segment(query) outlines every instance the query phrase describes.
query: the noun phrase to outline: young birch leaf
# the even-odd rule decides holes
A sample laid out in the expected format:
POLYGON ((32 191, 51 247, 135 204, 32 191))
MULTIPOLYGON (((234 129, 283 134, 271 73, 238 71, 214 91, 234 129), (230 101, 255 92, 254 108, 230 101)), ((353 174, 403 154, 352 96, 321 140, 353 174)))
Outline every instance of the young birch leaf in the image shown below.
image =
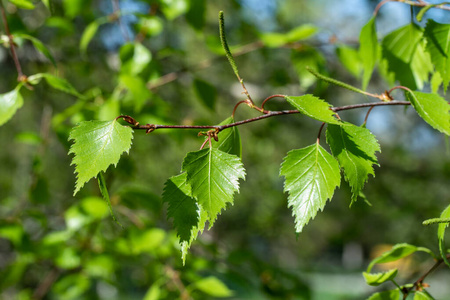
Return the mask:
POLYGON ((447 101, 437 94, 425 93, 414 91, 412 91, 407 93, 408 98, 419 115, 430 125, 441 132, 446 134, 450 136, 450 105, 447 101))
POLYGON ((373 16, 366 25, 362 28, 359 39, 361 44, 359 51, 361 60, 362 60, 363 70, 362 87, 364 91, 367 87, 369 82, 374 68, 378 59, 378 44, 376 30, 376 18, 377 17, 373 16))
MULTIPOLYGON (((450 263, 446 256, 447 255, 445 247, 444 238, 446 228, 449 226, 449 223, 440 223, 438 226, 438 230, 437 232, 439 244, 440 253, 446 264, 450 267, 450 263)), ((450 205, 441 213, 440 217, 441 219, 446 218, 450 218, 450 205)))
POLYGON ((329 108, 333 107, 330 104, 319 98, 309 94, 301 96, 286 96, 285 99, 303 114, 309 117, 326 123, 333 124, 341 124, 341 122, 334 117, 334 112, 329 108))
POLYGON ((23 104, 23 99, 20 93, 20 89, 21 85, 19 84, 15 89, 9 92, 4 94, 0 94, 0 126, 9 121, 19 108, 21 108, 23 104))
POLYGON ((340 174, 339 165, 335 158, 331 155, 317 143, 302 149, 298 149, 290 151, 284 160, 281 166, 280 175, 285 177, 284 191, 289 193, 288 202, 288 206, 292 207, 296 225, 296 232, 301 232, 303 228, 310 220, 314 218, 319 210, 323 210, 327 200, 332 198, 335 188, 340 186, 340 174))
POLYGON ((30 41, 31 41, 34 47, 40 52, 56 67, 57 67, 56 62, 53 56, 47 47, 38 39, 32 36, 25 34, 20 33, 18 34, 14 34, 14 36, 29 40, 30 41))
POLYGON ((202 233, 204 229, 207 219, 207 215, 206 213, 191 195, 191 188, 187 181, 187 176, 185 172, 181 174, 170 178, 166 181, 163 196, 163 201, 169 203, 168 214, 168 218, 173 218, 174 225, 180 238, 180 243, 183 263, 184 265, 186 256, 191 244, 197 237, 199 232, 202 233))
POLYGON ((363 275, 365 279, 366 283, 372 286, 378 286, 383 283, 387 281, 389 281, 395 278, 397 274, 398 270, 397 269, 393 269, 388 271, 380 273, 371 273, 363 272, 363 275))
POLYGON ((191 197, 191 188, 186 181, 187 177, 185 172, 179 175, 171 177, 166 181, 162 198, 164 202, 168 202, 168 218, 173 218, 174 227, 177 229, 177 234, 180 238, 180 242, 191 240, 191 230, 198 224, 199 220, 198 207, 195 199, 191 197))
POLYGON ((360 57, 360 55, 358 51, 350 47, 343 44, 336 46, 336 53, 339 60, 348 71, 354 76, 358 78, 360 76, 361 72, 363 69, 362 61, 360 57))
POLYGON ((434 298, 425 291, 417 291, 414 293, 414 297, 413 300, 435 300, 435 298, 434 298))
POLYGON ((371 295, 367 300, 399 300, 400 296, 400 290, 398 289, 394 289, 396 290, 391 290, 382 292, 378 292, 371 295))
POLYGON ((111 216, 116 223, 117 224, 123 229, 123 227, 121 223, 117 220, 113 211, 109 195, 106 185, 106 180, 105 180, 102 172, 99 172, 97 178, 100 191, 103 198, 107 203, 110 211, 111 216))
MULTIPOLYGON (((217 142, 213 140, 212 142, 212 146, 226 153, 235 155, 242 159, 242 145, 240 136, 237 125, 223 130, 218 134, 219 141, 217 142)), ((223 121, 218 125, 225 125, 230 124, 236 122, 232 116, 223 121)))
POLYGON ((116 166, 123 152, 128 152, 131 146, 132 135, 133 131, 130 127, 121 125, 115 120, 111 121, 85 121, 80 123, 72 129, 69 136, 69 140, 74 140, 74 144, 71 147, 69 153, 75 154, 71 165, 76 164, 75 171, 77 174, 77 180, 74 195, 82 188, 87 181, 96 176, 99 172, 104 171, 112 164, 116 166))
POLYGON ((327 142, 330 146, 333 156, 336 157, 344 171, 345 178, 352 188, 352 204, 356 201, 359 194, 368 178, 369 173, 374 176, 373 164, 378 164, 375 154, 376 151, 380 152, 380 147, 375 137, 368 129, 350 124, 346 122, 346 126, 330 125, 327 128, 327 142))
POLYGON ((197 151, 188 153, 183 162, 182 168, 187 174, 187 181, 192 189, 192 194, 197 200, 200 205, 207 213, 210 224, 210 229, 221 210, 225 208, 227 203, 233 203, 233 194, 239 190, 239 178, 245 179, 245 171, 241 161, 237 156, 226 153, 215 148, 208 148, 197 151))
POLYGON ((34 4, 29 0, 7 0, 11 3, 15 5, 19 8, 26 9, 30 10, 35 8, 34 4))
POLYGON ((41 80, 43 77, 49 85, 54 88, 63 92, 70 94, 79 98, 84 98, 84 96, 77 91, 68 81, 62 78, 53 75, 48 73, 39 73, 33 75, 29 77, 29 82, 34 85, 38 84, 41 80))
POLYGON ((427 41, 426 49, 430 53, 431 59, 437 70, 440 74, 444 84, 445 92, 450 81, 450 45, 449 41, 450 31, 450 24, 441 24, 429 19, 427 24, 425 28, 425 33, 424 35, 427 41))

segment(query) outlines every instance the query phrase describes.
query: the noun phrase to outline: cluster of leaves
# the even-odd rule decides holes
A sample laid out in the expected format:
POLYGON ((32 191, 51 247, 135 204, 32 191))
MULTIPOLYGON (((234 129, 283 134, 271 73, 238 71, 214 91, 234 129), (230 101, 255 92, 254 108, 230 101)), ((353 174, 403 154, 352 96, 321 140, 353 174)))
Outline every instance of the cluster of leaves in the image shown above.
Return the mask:
MULTIPOLYGON (((92 178, 97 177, 101 193, 107 203, 100 202, 98 198, 86 198, 65 213, 68 230, 45 236, 43 248, 62 244, 80 229, 104 218, 108 209, 112 209, 103 173, 112 165, 116 166, 122 154, 130 151, 134 132, 142 128, 136 121, 130 126, 120 124, 119 110, 124 109, 139 114, 146 107, 148 99, 154 97, 154 105, 164 109, 166 105, 151 93, 152 79, 158 76, 150 66, 153 62, 152 52, 138 40, 124 44, 119 51, 120 65, 116 87, 97 114, 99 120, 82 121, 72 129, 68 137, 73 143, 68 153, 75 155, 72 162, 77 174, 74 196, 92 178)), ((351 188, 351 204, 358 199, 370 175, 375 176, 373 166, 378 164, 376 153, 382 151, 375 137, 364 125, 358 126, 341 120, 333 106, 324 100, 310 94, 282 97, 302 115, 327 124, 326 141, 332 153, 320 145, 320 128, 318 140, 310 146, 289 151, 281 164, 280 175, 284 177, 284 191, 288 193, 288 204, 295 219, 295 230, 298 234, 325 206, 341 183, 341 172, 351 188)), ((364 91, 367 87, 376 64, 386 78, 402 84, 406 97, 422 119, 438 131, 450 136, 450 105, 438 92, 440 86, 446 91, 450 82, 448 57, 450 25, 429 20, 424 29, 412 23, 391 32, 378 43, 375 15, 361 30, 359 50, 341 45, 337 47, 338 56, 351 73, 361 78, 364 91), (432 94, 414 90, 422 90, 430 81, 432 94)), ((188 153, 183 160, 180 174, 171 177, 166 181, 162 198, 168 205, 168 217, 173 219, 184 264, 189 247, 206 226, 210 229, 228 204, 233 204, 235 193, 239 192, 239 179, 245 179, 246 174, 242 161, 242 148, 240 135, 233 115, 217 125, 217 142, 209 134, 202 149, 188 153), (233 124, 222 131, 220 126, 233 124)), ((53 119, 54 123, 61 122, 80 108, 87 99, 96 96, 91 91, 81 95, 67 80, 48 73, 38 73, 27 77, 22 77, 14 90, 0 95, 0 126, 9 121, 23 104, 22 87, 32 88, 44 80, 52 87, 76 97, 80 101, 53 119)), ((399 289, 373 295, 371 299, 398 299, 401 292, 408 293, 414 288, 417 299, 431 299, 421 282, 400 286, 395 282, 396 270, 375 274, 370 273, 372 265, 396 260, 418 251, 423 251, 438 259, 429 249, 399 243, 390 251, 372 262, 364 275, 369 285, 378 285, 387 281, 393 281, 399 289)), ((125 246, 128 241, 124 238, 114 242, 117 251, 128 257, 146 252, 164 259, 172 254, 171 241, 175 239, 158 229, 131 233, 132 251, 125 246)), ((309 88, 318 78, 365 94, 365 92, 337 81, 308 72, 306 65, 321 71, 324 59, 316 49, 306 46, 292 49, 292 60, 301 78, 302 89, 309 88)), ((93 276, 110 273, 109 258, 99 257, 84 264, 74 248, 69 248, 57 258, 57 267, 72 270, 83 266, 93 276)), ((190 1, 190 6, 171 6, 162 0, 161 9, 168 21, 184 14, 192 27, 197 31, 204 27, 205 1, 190 1)), ((270 48, 291 45, 311 37, 318 31, 313 25, 303 25, 284 34, 267 33, 260 36, 263 45, 270 48)), ((101 26, 115 21, 125 14, 116 11, 113 15, 96 19, 86 26, 79 43, 80 52, 86 56, 88 48, 101 26)), ((216 277, 207 277, 194 283, 188 289, 201 291, 215 297, 227 297, 232 294, 216 277)), ((11 38, 7 35, 1 36, 0 41, 8 48, 17 39, 29 40, 49 61, 56 64, 52 54, 38 39, 26 34, 13 33, 11 38)), ((204 105, 211 109, 215 106, 216 90, 207 82, 195 77, 193 85, 204 105)), ((138 28, 141 35, 156 36, 162 32, 162 20, 156 16, 139 16, 138 28)), ((438 236, 441 259, 448 264, 444 235, 450 213, 449 206, 435 222, 439 222, 438 236)), ((82 289, 72 292, 78 295, 89 289, 89 283, 82 274, 75 274, 76 278, 60 282, 56 288, 70 292, 64 285, 74 282, 82 289)), ((1 234, 21 245, 22 234, 19 227, 2 230, 1 234)), ((156 281, 148 292, 148 299, 156 299, 164 282, 156 281)), ((23 264, 53 256, 52 252, 25 257, 23 264)), ((8 1, 24 9, 34 9, 34 4, 27 0, 8 1)), ((227 55, 237 76, 243 85, 227 45, 223 51, 227 55)), ((390 102, 392 96, 388 93, 379 99, 390 102)), ((418 17, 422 17, 426 9, 418 17)))

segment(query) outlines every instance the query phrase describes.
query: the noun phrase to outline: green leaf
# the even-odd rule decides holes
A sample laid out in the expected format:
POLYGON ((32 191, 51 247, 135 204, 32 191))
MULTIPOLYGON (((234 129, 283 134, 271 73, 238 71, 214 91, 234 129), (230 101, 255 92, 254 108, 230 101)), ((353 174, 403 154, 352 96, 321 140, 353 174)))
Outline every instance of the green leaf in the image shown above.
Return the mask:
MULTIPOLYGON (((445 263, 450 267, 450 263, 446 256, 447 255, 444 241, 445 233, 446 228, 449 226, 449 223, 442 223, 438 225, 437 237, 438 236, 439 247, 440 253, 445 263)), ((450 218, 450 205, 441 213, 440 218, 450 218)))
POLYGON ((203 80, 196 78, 193 82, 194 89, 197 95, 197 96, 205 106, 206 107, 213 111, 214 111, 217 97, 217 90, 214 86, 207 82, 203 80))
POLYGON ((430 125, 437 130, 450 136, 450 105, 447 101, 437 94, 425 93, 414 91, 406 93, 408 98, 419 115, 430 125))
POLYGON ((186 14, 185 16, 187 21, 194 29, 198 31, 202 30, 205 25, 206 7, 206 0, 189 0, 190 4, 189 9, 186 14))
POLYGON ((359 52, 363 67, 362 87, 364 91, 367 87, 373 72, 373 70, 378 60, 378 44, 376 30, 376 18, 374 15, 365 26, 362 28, 359 39, 360 41, 360 47, 359 52))
POLYGON ((103 198, 106 202, 109 208, 109 209, 111 216, 116 223, 117 224, 123 229, 123 227, 121 223, 117 220, 113 211, 108 191, 106 185, 106 180, 105 180, 102 172, 99 172, 97 176, 99 188, 102 196, 103 198))
POLYGON ((338 58, 345 68, 353 75, 358 78, 360 75, 363 69, 362 61, 360 57, 360 53, 356 50, 350 47, 343 44, 336 47, 336 53, 338 58))
POLYGON ((450 45, 449 41, 450 37, 450 24, 441 24, 429 19, 425 28, 425 33, 424 35, 427 41, 426 49, 430 54, 432 63, 435 65, 437 71, 441 76, 444 86, 445 92, 450 81, 450 45))
POLYGON ((397 269, 393 269, 388 271, 379 273, 371 273, 363 272, 363 275, 366 281, 366 283, 372 286, 378 286, 383 283, 387 281, 393 280, 396 276, 398 271, 397 269))
POLYGON ((221 281, 217 278, 213 276, 211 276, 202 279, 194 283, 193 286, 197 289, 213 297, 222 298, 230 297, 233 296, 233 291, 232 291, 221 281))
POLYGON ((100 26, 108 22, 108 18, 107 17, 103 17, 96 20, 90 23, 84 30, 80 40, 80 51, 82 55, 85 55, 89 44, 97 32, 100 26))
POLYGON ((84 96, 77 91, 68 81, 62 78, 53 75, 48 73, 39 73, 33 75, 29 77, 29 82, 34 85, 38 84, 43 77, 49 85, 54 88, 63 92, 70 94, 79 98, 84 98, 84 96))
POLYGON ((188 10, 188 5, 187 0, 161 0, 161 5, 162 3, 161 9, 166 18, 170 21, 174 20, 174 19, 183 14, 188 10))
POLYGON ((344 171, 345 178, 352 188, 352 199, 351 203, 355 202, 365 183, 368 179, 369 174, 375 176, 372 165, 378 164, 375 152, 380 152, 380 147, 375 137, 368 129, 350 124, 346 122, 345 126, 331 125, 328 126, 326 135, 328 145, 329 143, 333 156, 336 157, 344 171))
POLYGON ((414 297, 413 300, 433 300, 434 298, 430 296, 427 292, 423 291, 417 291, 414 293, 414 297))
POLYGON ((317 143, 305 148, 290 151, 284 160, 281 166, 280 175, 285 177, 284 191, 289 193, 288 202, 288 206, 292 207, 296 225, 296 232, 301 232, 304 226, 308 223, 310 219, 313 219, 319 210, 323 210, 327 200, 332 198, 335 188, 340 186, 340 174, 339 165, 335 158, 331 155, 317 143))
POLYGON ((152 57, 151 52, 145 47, 140 43, 134 42, 136 43, 126 43, 120 48, 119 55, 121 62, 121 73, 131 75, 137 75, 143 71, 151 61, 152 57))
POLYGON ((303 114, 314 119, 327 123, 332 124, 341 124, 341 122, 334 117, 334 112, 329 108, 333 107, 325 101, 319 98, 309 94, 301 96, 286 96, 285 99, 303 114))
POLYGON ((291 60, 298 75, 301 88, 305 90, 314 84, 317 80, 315 76, 310 73, 307 69, 307 66, 317 71, 322 71, 325 65, 325 59, 321 53, 312 47, 307 46, 303 46, 299 49, 291 50, 291 60))
POLYGON ((152 94, 148 89, 144 81, 140 77, 132 76, 127 74, 123 74, 119 76, 119 82, 125 86, 131 94, 133 104, 134 104, 134 112, 140 112, 149 98, 151 98, 152 94))
POLYGON ((399 289, 394 289, 396 290, 393 290, 381 292, 376 293, 370 296, 367 300, 399 300, 401 295, 399 289))
POLYGON ((77 174, 77 181, 74 195, 79 191, 84 184, 92 178, 97 176, 98 172, 105 171, 112 164, 116 166, 122 153, 130 150, 133 131, 130 127, 121 125, 115 120, 112 121, 88 121, 82 122, 72 129, 69 136, 69 140, 74 140, 74 144, 71 147, 69 152, 75 155, 72 161, 72 165, 76 165, 75 170, 77 174))
MULTIPOLYGON (((235 155, 242 159, 242 146, 239 131, 237 126, 233 126, 235 127, 230 127, 221 131, 218 136, 219 141, 212 140, 212 146, 226 153, 235 155)), ((220 126, 230 124, 236 122, 232 116, 223 121, 219 124, 220 126)))
POLYGON ((179 175, 171 177, 166 181, 162 198, 164 202, 167 202, 169 206, 167 214, 169 218, 173 218, 174 227, 176 228, 177 234, 180 238, 180 242, 191 240, 191 231, 199 222, 198 206, 195 199, 191 197, 191 188, 186 181, 187 177, 185 172, 179 175))
POLYGON ((180 243, 183 263, 184 265, 186 256, 191 244, 197 237, 199 232, 202 233, 205 227, 205 224, 207 220, 207 214, 191 195, 192 195, 190 186, 187 182, 187 173, 182 173, 182 174, 169 178, 165 184, 163 195, 163 201, 168 203, 168 218, 173 218, 174 225, 177 230, 177 234, 180 238, 180 243))
POLYGON ((47 47, 38 39, 32 36, 26 34, 18 33, 19 34, 14 34, 15 37, 26 39, 32 42, 33 46, 39 51, 56 67, 57 67, 56 62, 53 56, 47 47))
POLYGON ((427 82, 429 73, 433 71, 430 55, 425 50, 425 45, 423 40, 422 42, 423 31, 418 25, 410 23, 392 32, 385 37, 382 42, 383 50, 383 57, 388 61, 388 68, 390 72, 394 73, 396 80, 400 81, 400 83, 413 89, 417 88, 422 90, 424 82, 427 82))
POLYGON ((35 8, 34 4, 29 0, 8 0, 9 2, 13 4, 19 8, 25 9, 29 9, 30 10, 35 8))
POLYGON ((309 24, 304 24, 293 29, 287 33, 263 33, 260 37, 263 42, 265 46, 275 48, 282 46, 288 43, 291 43, 309 38, 317 33, 318 29, 316 26, 309 24))
POLYGON ((193 195, 201 206, 207 212, 210 225, 210 229, 221 210, 226 208, 227 203, 233 203, 233 194, 239 190, 239 178, 245 179, 245 171, 240 159, 237 156, 226 153, 215 148, 208 148, 197 151, 188 153, 183 161, 182 170, 187 173, 187 183, 191 186, 193 195))
POLYGON ((443 82, 442 78, 439 72, 434 72, 432 75, 430 82, 431 88, 432 93, 438 93, 439 89, 439 87, 443 82))
POLYGON ((23 103, 23 99, 20 93, 21 83, 15 89, 9 92, 4 94, 0 94, 0 126, 4 124, 11 119, 18 109, 22 107, 23 103))
POLYGON ((434 253, 430 250, 424 247, 418 247, 405 243, 397 244, 393 246, 391 250, 385 252, 373 260, 372 260, 367 269, 368 274, 375 264, 386 263, 398 260, 402 258, 410 255, 418 251, 424 252, 429 254, 434 257, 435 257, 434 253))

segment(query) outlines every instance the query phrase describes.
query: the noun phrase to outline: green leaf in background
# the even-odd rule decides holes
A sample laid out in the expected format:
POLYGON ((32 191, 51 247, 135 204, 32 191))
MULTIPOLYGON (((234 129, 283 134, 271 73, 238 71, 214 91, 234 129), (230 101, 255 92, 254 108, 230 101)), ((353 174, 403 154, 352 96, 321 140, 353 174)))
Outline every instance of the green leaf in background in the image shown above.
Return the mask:
POLYGON ((208 276, 210 277, 203 278, 193 284, 193 287, 203 292, 204 293, 217 298, 225 298, 233 296, 233 291, 232 291, 221 281, 216 277, 212 276, 208 276))
POLYGON ((393 73, 394 73, 396 80, 399 80, 401 84, 407 86, 412 89, 422 89, 425 81, 427 83, 429 73, 433 71, 430 55, 425 50, 425 45, 422 40, 423 34, 423 30, 418 25, 411 23, 393 31, 382 40, 383 56, 388 61, 388 70, 393 73))
POLYGON ((201 101, 204 106, 213 111, 214 111, 217 97, 217 89, 211 84, 203 80, 196 78, 193 82, 193 86, 197 96, 201 101))
POLYGON ((56 67, 57 67, 56 62, 53 56, 47 47, 38 39, 32 36, 26 34, 18 33, 19 34, 14 34, 15 37, 26 39, 32 42, 33 46, 40 52, 56 67))
POLYGON ((362 61, 360 57, 360 53, 355 49, 343 44, 342 44, 336 47, 336 54, 340 61, 347 70, 353 75, 358 79, 363 69, 363 66, 362 61))
POLYGON ((321 53, 312 47, 307 46, 303 46, 299 49, 295 49, 291 51, 291 60, 298 75, 301 88, 305 90, 313 85, 318 79, 306 69, 307 66, 319 72, 324 68, 325 64, 325 59, 321 53))
POLYGON ((174 19, 183 14, 188 10, 188 5, 187 0, 162 0, 161 3, 161 10, 167 19, 170 21, 174 20, 174 19))
POLYGON ((367 87, 373 72, 373 70, 378 60, 378 44, 376 30, 376 18, 374 15, 365 26, 362 28, 359 39, 360 41, 360 47, 359 52, 363 67, 362 89, 365 90, 367 87))
POLYGON ((198 31, 202 30, 205 25, 206 15, 206 0, 189 0, 189 9, 186 14, 185 16, 187 21, 194 29, 198 31))
POLYGON ((241 161, 237 156, 226 153, 215 148, 208 148, 197 151, 188 153, 183 161, 182 170, 187 173, 187 183, 191 186, 193 195, 201 206, 207 213, 211 228, 219 213, 226 208, 227 203, 233 203, 233 194, 239 190, 239 178, 245 179, 245 171, 241 161))
MULTIPOLYGON (((107 17, 103 17, 98 19, 97 19, 89 24, 84 30, 80 40, 80 46, 79 44, 81 54, 84 55, 86 54, 87 48, 89 44, 97 32, 100 26, 108 22, 108 18, 107 17)), ((67 1, 70 2, 72 1, 67 1)))
POLYGON ((137 26, 137 30, 141 33, 147 36, 151 37, 159 35, 163 30, 164 28, 163 21, 160 17, 151 15, 152 16, 140 16, 137 26))
POLYGON ((400 243, 402 244, 397 244, 393 246, 391 250, 385 252, 376 258, 372 260, 368 267, 366 272, 369 273, 375 264, 386 263, 398 260, 402 258, 410 255, 418 251, 424 252, 430 254, 434 259, 435 257, 433 252, 427 248, 423 247, 418 247, 404 243, 400 243))
POLYGON ((393 269, 388 271, 380 273, 371 273, 363 272, 363 275, 365 279, 366 283, 372 286, 378 286, 383 283, 387 281, 389 281, 395 278, 398 272, 398 270, 397 269, 393 269))
POLYGON ((4 124, 11 119, 18 109, 22 107, 23 103, 23 99, 20 93, 21 83, 15 89, 9 92, 4 94, 0 94, 0 126, 4 124))
POLYGON ((152 56, 150 51, 144 46, 141 43, 135 42, 133 43, 127 43, 123 45, 120 49, 119 53, 119 57, 121 61, 121 74, 136 75, 143 71, 147 65, 151 62, 152 56))
POLYGON ((406 93, 406 94, 412 105, 419 115, 430 125, 437 130, 450 136, 450 104, 443 98, 439 94, 424 93, 415 91, 411 91, 406 93))
POLYGON ((72 161, 72 165, 76 165, 75 170, 77 174, 77 180, 74 195, 79 191, 84 184, 92 178, 97 176, 98 172, 105 171, 112 164, 116 166, 123 152, 128 152, 131 146, 131 142, 133 135, 133 131, 130 127, 121 125, 115 120, 111 121, 88 121, 82 122, 72 129, 69 136, 69 140, 74 140, 74 144, 71 147, 69 152, 75 155, 72 161))
MULTIPOLYGON (((450 263, 446 256, 447 252, 444 241, 445 233, 446 228, 449 226, 449 223, 440 223, 438 226, 437 236, 438 236, 439 247, 440 253, 445 263, 450 267, 450 263)), ((450 205, 441 213, 440 217, 441 219, 446 218, 450 218, 450 205)))
POLYGON ((431 59, 436 68, 437 72, 439 72, 443 81, 444 91, 446 91, 450 80, 450 45, 449 41, 450 31, 450 24, 441 24, 429 19, 426 26, 424 35, 427 41, 426 49, 430 53, 431 59))
POLYGON ((414 296, 413 300, 434 300, 434 298, 429 295, 426 291, 417 291, 414 294, 414 296))
POLYGON ((130 94, 135 113, 136 112, 140 112, 144 106, 147 100, 151 98, 152 94, 148 89, 143 79, 139 77, 134 76, 126 74, 119 75, 119 82, 127 88, 130 94))
POLYGON ((60 77, 58 77, 48 73, 40 73, 30 76, 28 79, 29 82, 34 85, 38 84, 43 77, 49 85, 54 88, 63 92, 70 94, 79 98, 84 98, 84 96, 77 91, 67 80, 60 77))
POLYGON ((327 200, 332 198, 335 188, 340 186, 340 174, 339 165, 335 158, 331 155, 317 143, 305 148, 290 151, 284 160, 281 166, 280 175, 285 177, 284 191, 289 192, 288 201, 288 206, 292 207, 296 225, 296 232, 301 232, 303 228, 310 220, 314 218, 319 210, 323 210, 327 200))
POLYGON ((207 215, 206 213, 191 195, 191 188, 187 182, 186 172, 181 174, 170 178, 165 183, 163 195, 163 201, 168 203, 168 218, 173 218, 174 227, 177 229, 177 234, 180 238, 180 243, 182 254, 183 265, 184 265, 187 253, 191 244, 197 237, 199 232, 202 233, 205 227, 205 224, 207 220, 207 215))
POLYGON ((443 82, 442 78, 439 72, 434 72, 432 76, 430 82, 432 94, 433 93, 435 94, 438 93, 439 89, 440 86, 443 82))
POLYGON ((34 4, 29 0, 8 0, 9 2, 13 4, 19 8, 26 9, 30 10, 35 8, 34 4))
POLYGON ((291 43, 298 41, 307 39, 316 34, 318 30, 316 26, 309 24, 304 24, 297 27, 286 33, 263 33, 260 37, 263 42, 265 46, 275 48, 282 46, 286 44, 291 43))
MULTIPOLYGON (((223 130, 218 134, 219 141, 212 140, 212 146, 226 153, 235 155, 242 159, 242 146, 239 131, 237 125, 223 130)), ((225 125, 230 124, 235 122, 234 118, 231 116, 220 123, 219 125, 225 125)))
POLYGON ((329 125, 326 132, 327 142, 330 146, 333 156, 336 157, 340 165, 344 170, 345 179, 350 185, 352 189, 352 204, 356 201, 359 194, 363 188, 365 183, 368 179, 369 174, 375 176, 372 165, 378 164, 375 152, 380 152, 380 147, 374 135, 368 129, 354 125, 346 122, 345 126, 329 125))
POLYGON ((173 218, 173 222, 181 242, 191 240, 191 231, 199 222, 198 206, 195 199, 191 197, 191 189, 186 181, 187 177, 185 172, 179 175, 171 177, 166 181, 162 197, 163 201, 168 203, 168 210, 167 214, 168 218, 173 218))
POLYGON ((319 98, 309 94, 301 96, 286 96, 285 99, 293 106, 297 109, 303 114, 309 117, 326 123, 333 124, 341 124, 341 122, 334 117, 334 112, 329 108, 333 107, 325 101, 319 98))
POLYGON ((395 290, 391 290, 382 292, 378 292, 370 296, 367 300, 399 300, 400 298, 400 290, 398 289, 393 289, 395 290))

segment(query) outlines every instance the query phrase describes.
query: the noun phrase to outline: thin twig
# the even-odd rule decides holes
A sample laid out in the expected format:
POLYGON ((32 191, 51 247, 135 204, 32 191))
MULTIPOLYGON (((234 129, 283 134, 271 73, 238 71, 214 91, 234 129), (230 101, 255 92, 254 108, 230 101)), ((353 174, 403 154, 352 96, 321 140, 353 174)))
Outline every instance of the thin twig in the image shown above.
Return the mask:
POLYGON ((9 47, 10 47, 13 60, 18 74, 18 81, 25 81, 26 77, 23 72, 16 51, 13 37, 11 34, 7 20, 7 17, 2 3, 0 0, 0 7, 1 15, 6 35, 8 36, 9 42, 9 47))
MULTIPOLYGON (((411 6, 421 7, 425 7, 431 5, 435 5, 425 1, 419 0, 417 0, 417 2, 405 0, 383 0, 385 1, 381 1, 377 6, 374 11, 374 15, 377 15, 381 7, 385 4, 389 2, 397 2, 404 3, 411 6)), ((450 10, 450 6, 447 6, 443 4, 441 5, 437 5, 433 7, 444 10, 450 10)))
POLYGON ((280 98, 284 98, 287 96, 280 94, 277 94, 270 96, 265 99, 262 103, 261 105, 261 109, 262 109, 264 113, 268 113, 268 111, 265 111, 264 108, 265 103, 269 100, 273 98, 280 97, 280 98))
POLYGON ((321 142, 320 141, 321 133, 326 123, 324 122, 323 122, 319 130, 317 139, 317 143, 321 142))
MULTIPOLYGON (((219 132, 225 129, 232 127, 239 126, 244 124, 253 122, 275 116, 291 114, 296 114, 301 113, 297 110, 283 110, 281 111, 271 111, 266 114, 256 117, 228 124, 222 125, 166 125, 150 124, 133 126, 132 129, 142 129, 149 133, 157 129, 215 129, 219 132)), ((384 102, 366 103, 349 105, 338 107, 334 107, 330 109, 335 112, 354 109, 367 107, 378 106, 400 106, 411 105, 411 103, 407 101, 392 101, 388 102, 384 102)))

